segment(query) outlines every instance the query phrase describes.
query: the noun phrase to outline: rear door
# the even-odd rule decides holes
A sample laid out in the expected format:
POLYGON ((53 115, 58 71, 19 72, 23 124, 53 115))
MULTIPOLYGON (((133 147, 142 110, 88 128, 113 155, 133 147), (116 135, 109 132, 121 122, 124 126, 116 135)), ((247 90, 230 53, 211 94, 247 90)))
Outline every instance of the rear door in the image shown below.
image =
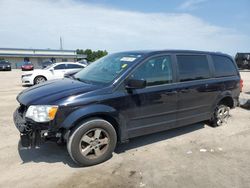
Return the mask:
POLYGON ((177 126, 180 126, 190 124, 208 119, 209 119, 211 109, 212 101, 214 101, 216 96, 213 90, 214 85, 211 79, 212 75, 211 69, 211 65, 208 60, 208 56, 204 54, 177 54, 176 57, 178 77, 178 107, 177 122, 177 126))

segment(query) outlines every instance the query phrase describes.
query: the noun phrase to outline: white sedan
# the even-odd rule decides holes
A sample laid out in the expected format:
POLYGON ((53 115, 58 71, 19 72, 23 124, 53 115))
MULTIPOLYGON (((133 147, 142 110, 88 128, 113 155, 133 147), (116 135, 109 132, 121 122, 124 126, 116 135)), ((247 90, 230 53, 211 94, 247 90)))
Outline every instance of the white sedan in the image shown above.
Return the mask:
POLYGON ((24 72, 26 73, 22 74, 22 84, 25 85, 32 85, 41 83, 47 81, 45 80, 59 79, 64 77, 64 74, 71 72, 75 70, 80 70, 86 67, 86 65, 78 63, 70 62, 62 62, 60 63, 56 63, 49 66, 43 69, 36 69, 32 71, 24 72))

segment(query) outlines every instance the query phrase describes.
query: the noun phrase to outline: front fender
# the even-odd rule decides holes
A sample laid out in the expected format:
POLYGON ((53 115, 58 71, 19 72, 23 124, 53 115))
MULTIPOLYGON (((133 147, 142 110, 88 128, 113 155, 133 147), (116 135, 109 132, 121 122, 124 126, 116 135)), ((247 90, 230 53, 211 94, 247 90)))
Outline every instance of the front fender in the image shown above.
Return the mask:
POLYGON ((113 108, 109 106, 100 104, 94 104, 96 105, 87 106, 80 108, 76 110, 69 114, 65 120, 63 122, 60 127, 62 127, 66 129, 69 129, 73 127, 75 123, 76 122, 80 120, 86 118, 84 117, 89 117, 95 115, 106 115, 111 116, 117 120, 118 122, 119 120, 119 115, 117 111, 113 108))
POLYGON ((64 128, 68 130, 75 126, 76 122, 77 122, 85 118, 96 116, 98 117, 98 115, 101 116, 106 115, 104 116, 112 117, 118 124, 117 131, 119 139, 122 142, 126 142, 128 138, 128 136, 126 126, 126 118, 121 115, 117 110, 110 106, 105 105, 101 104, 93 104, 95 105, 87 106, 83 107, 78 109, 74 111, 69 115, 67 117, 63 122, 60 127, 64 128))

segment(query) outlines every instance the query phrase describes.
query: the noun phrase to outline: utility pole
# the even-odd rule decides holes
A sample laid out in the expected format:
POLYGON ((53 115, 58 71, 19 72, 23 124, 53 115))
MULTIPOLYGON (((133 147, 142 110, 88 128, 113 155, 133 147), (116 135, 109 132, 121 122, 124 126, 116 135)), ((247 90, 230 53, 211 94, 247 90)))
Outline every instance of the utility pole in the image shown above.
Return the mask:
POLYGON ((60 38, 60 50, 63 50, 63 43, 61 35, 60 38))

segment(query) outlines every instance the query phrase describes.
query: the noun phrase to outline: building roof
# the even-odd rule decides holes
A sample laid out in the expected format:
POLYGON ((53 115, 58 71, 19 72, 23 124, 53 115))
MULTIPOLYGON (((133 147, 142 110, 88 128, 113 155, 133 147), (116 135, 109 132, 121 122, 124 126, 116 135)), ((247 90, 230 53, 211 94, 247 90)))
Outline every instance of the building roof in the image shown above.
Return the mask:
POLYGON ((0 56, 9 57, 67 57, 76 58, 77 56, 77 54, 75 50, 64 50, 46 49, 32 49, 14 48, 0 48, 0 56))
POLYGON ((29 50, 32 51, 36 50, 34 51, 52 51, 57 52, 61 51, 68 52, 76 52, 76 50, 67 50, 53 49, 47 48, 49 49, 44 49, 30 48, 0 48, 0 50, 14 50, 25 51, 29 50))

